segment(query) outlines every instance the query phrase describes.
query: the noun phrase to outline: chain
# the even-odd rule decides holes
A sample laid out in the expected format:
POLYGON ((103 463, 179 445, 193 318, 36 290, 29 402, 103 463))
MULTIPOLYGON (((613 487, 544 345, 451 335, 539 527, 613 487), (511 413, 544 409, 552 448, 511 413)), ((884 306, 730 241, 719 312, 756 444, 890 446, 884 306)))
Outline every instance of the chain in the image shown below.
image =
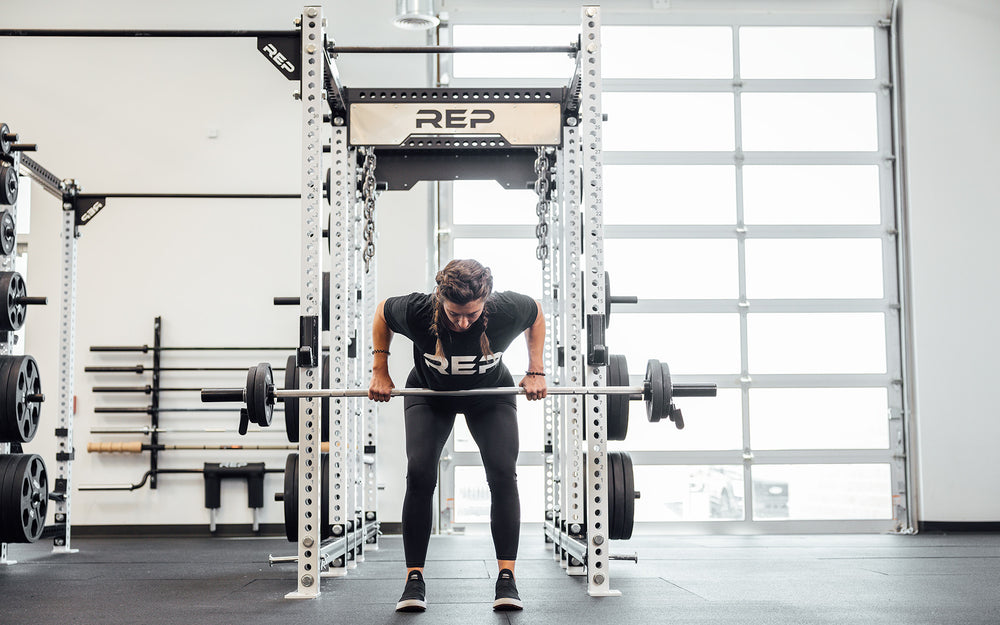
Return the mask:
POLYGON ((537 156, 533 166, 537 177, 533 187, 538 199, 536 213, 539 219, 536 229, 536 235, 538 242, 536 249, 536 258, 544 263, 549 255, 549 248, 547 243, 548 227, 548 217, 551 203, 550 196, 550 168, 546 153, 546 148, 537 146, 536 151, 537 156))
POLYGON ((365 224, 364 228, 365 246, 363 253, 366 274, 369 272, 370 263, 375 255, 375 218, 376 196, 376 181, 375 176, 376 158, 373 147, 363 148, 364 152, 362 191, 362 200, 364 204, 364 210, 365 224))

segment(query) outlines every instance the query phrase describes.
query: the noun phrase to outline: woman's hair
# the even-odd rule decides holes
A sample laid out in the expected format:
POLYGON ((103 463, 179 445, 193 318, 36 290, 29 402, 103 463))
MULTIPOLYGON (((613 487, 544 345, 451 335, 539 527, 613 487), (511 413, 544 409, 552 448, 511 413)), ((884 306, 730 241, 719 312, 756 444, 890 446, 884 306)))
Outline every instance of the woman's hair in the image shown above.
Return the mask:
MULTIPOLYGON (((430 331, 437 338, 435 355, 439 358, 445 358, 441 337, 441 330, 447 318, 443 305, 443 299, 460 306, 476 300, 485 299, 492 293, 493 285, 492 273, 489 268, 472 259, 454 259, 435 275, 436 287, 434 294, 434 307, 430 331)), ((483 355, 493 355, 486 333, 488 318, 487 310, 485 306, 477 324, 481 320, 480 346, 483 355)))

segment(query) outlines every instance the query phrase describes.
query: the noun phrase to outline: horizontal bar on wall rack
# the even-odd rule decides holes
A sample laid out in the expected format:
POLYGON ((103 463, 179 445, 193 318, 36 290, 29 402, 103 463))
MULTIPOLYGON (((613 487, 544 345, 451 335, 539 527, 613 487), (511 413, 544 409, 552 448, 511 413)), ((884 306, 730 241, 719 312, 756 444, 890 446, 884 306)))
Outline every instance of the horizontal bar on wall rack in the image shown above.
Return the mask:
POLYGON ((272 37, 299 37, 298 31, 292 30, 198 30, 176 29, 13 29, 0 29, 0 37, 56 37, 135 38, 249 38, 272 37))
POLYGON ((233 193, 88 193, 77 195, 79 199, 100 198, 124 198, 147 199, 301 199, 301 194, 279 194, 247 193, 243 194, 233 193))
POLYGON ((460 53, 541 53, 576 54, 577 50, 576 46, 566 46, 397 46, 393 47, 383 46, 368 47, 360 46, 329 46, 327 51, 333 54, 429 54, 460 53))

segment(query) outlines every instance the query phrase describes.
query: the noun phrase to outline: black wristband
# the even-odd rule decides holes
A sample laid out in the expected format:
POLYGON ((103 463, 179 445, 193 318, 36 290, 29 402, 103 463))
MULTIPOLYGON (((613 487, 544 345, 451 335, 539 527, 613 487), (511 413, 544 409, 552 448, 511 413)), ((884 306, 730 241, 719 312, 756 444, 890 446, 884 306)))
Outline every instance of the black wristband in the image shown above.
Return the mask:
POLYGON ((534 371, 526 371, 525 374, 527 376, 538 376, 545 377, 545 373, 544 372, 534 371))
POLYGON ((383 349, 373 349, 372 352, 373 354, 382 353, 388 355, 390 354, 389 350, 383 349))

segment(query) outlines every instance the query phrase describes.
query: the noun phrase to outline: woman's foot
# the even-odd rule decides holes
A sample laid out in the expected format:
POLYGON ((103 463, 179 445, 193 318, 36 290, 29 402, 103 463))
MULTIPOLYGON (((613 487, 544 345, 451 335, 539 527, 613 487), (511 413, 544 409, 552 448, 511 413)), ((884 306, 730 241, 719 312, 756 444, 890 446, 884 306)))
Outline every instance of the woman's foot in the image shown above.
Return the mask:
POLYGON ((496 583, 496 593, 493 608, 496 611, 523 610, 523 604, 518 594, 515 583, 513 572, 509 569, 502 569, 499 573, 498 579, 496 583))
POLYGON ((403 612, 422 612, 426 610, 425 591, 425 584, 421 572, 417 570, 412 570, 407 577, 407 581, 402 594, 396 606, 396 611, 403 612))

